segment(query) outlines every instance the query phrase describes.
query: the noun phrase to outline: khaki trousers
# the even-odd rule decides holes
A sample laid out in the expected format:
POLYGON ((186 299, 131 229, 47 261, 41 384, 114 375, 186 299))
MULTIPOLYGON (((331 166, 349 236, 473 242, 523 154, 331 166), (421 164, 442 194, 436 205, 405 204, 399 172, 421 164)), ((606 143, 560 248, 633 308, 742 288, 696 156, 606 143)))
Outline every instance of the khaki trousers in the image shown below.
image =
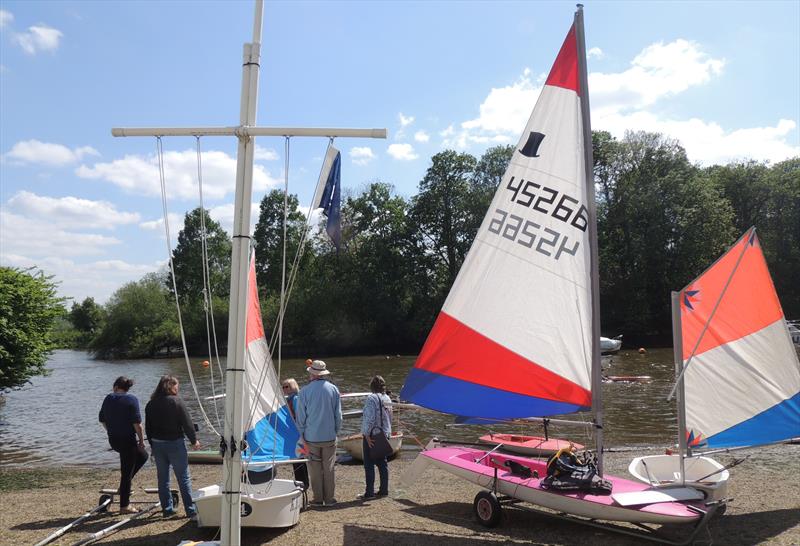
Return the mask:
POLYGON ((313 495, 312 502, 320 502, 329 503, 334 500, 335 490, 334 472, 336 445, 336 440, 328 442, 305 442, 309 448, 309 473, 310 483, 313 495))

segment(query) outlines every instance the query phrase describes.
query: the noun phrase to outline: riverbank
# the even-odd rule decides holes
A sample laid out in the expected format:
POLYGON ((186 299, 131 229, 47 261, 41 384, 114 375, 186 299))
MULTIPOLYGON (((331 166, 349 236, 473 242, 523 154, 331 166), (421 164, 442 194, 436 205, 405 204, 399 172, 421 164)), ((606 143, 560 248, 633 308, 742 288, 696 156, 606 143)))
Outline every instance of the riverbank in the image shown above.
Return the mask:
MULTIPOLYGON (((472 500, 480 488, 430 469, 418 482, 401 496, 396 486, 398 477, 412 460, 405 459, 390 462, 392 497, 366 503, 358 502, 355 496, 363 490, 363 467, 350 464, 337 464, 337 507, 304 511, 298 525, 286 531, 243 529, 242 544, 300 545, 369 544, 381 546, 427 545, 434 541, 440 546, 476 546, 480 544, 550 544, 635 545, 642 541, 592 528, 532 514, 512 507, 505 510, 505 521, 497 528, 488 530, 479 525, 472 517, 472 500)), ((800 545, 800 446, 793 445, 751 450, 749 460, 732 470, 729 492, 734 499, 723 516, 713 521, 708 528, 712 544, 739 545, 767 544, 783 546, 800 545)), ((36 469, 4 468, 0 473, 0 545, 34 544, 96 505, 101 487, 116 486, 118 472, 104 469, 36 469)), ((156 514, 137 522, 100 542, 101 544, 173 546, 184 540, 214 539, 216 530, 199 529, 185 518, 165 519, 156 514)), ((69 544, 120 519, 116 507, 109 513, 98 517, 70 532, 54 544, 69 544)), ((220 466, 192 466, 195 487, 218 481, 220 466)), ((612 453, 607 455, 607 471, 625 477, 627 464, 635 453, 612 453)), ((135 488, 155 486, 155 468, 149 463, 135 479, 135 488)), ((717 457, 724 465, 733 460, 734 453, 717 457)), ((155 496, 136 494, 139 500, 156 501, 155 496)))

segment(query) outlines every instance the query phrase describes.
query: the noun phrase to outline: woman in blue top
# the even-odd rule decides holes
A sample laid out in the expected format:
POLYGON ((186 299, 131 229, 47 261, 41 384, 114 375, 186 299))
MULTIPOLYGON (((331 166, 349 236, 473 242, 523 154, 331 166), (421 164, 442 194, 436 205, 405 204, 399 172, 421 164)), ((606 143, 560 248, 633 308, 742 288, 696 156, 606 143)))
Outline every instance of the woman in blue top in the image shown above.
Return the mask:
MULTIPOLYGON (((297 382, 294 378, 288 378, 282 382, 282 387, 283 393, 286 398, 288 408, 292 418, 296 424, 297 419, 296 412, 296 400, 299 390, 299 386, 297 382)), ((293 468, 295 481, 301 481, 307 490, 309 486, 309 478, 306 463, 294 463, 293 468)), ((305 457, 304 447, 301 440, 296 451, 298 457, 305 457)))
POLYGON ((379 428, 386 434, 387 438, 391 436, 391 400, 386 393, 386 382, 381 376, 375 375, 370 383, 370 389, 372 393, 368 396, 363 410, 361 431, 363 438, 362 442, 366 484, 365 493, 358 497, 365 500, 388 495, 388 485, 389 479, 387 457, 376 460, 371 457, 370 450, 373 444, 371 437, 372 431, 379 428), (377 494, 374 492, 375 466, 379 469, 380 485, 377 494))
POLYGON ((110 446, 119 453, 121 478, 118 491, 120 498, 120 512, 127 513, 136 513, 137 509, 129 505, 132 479, 149 458, 145 449, 141 415, 137 398, 128 392, 134 381, 124 376, 119 376, 113 384, 113 392, 107 395, 102 404, 99 414, 99 420, 106 429, 110 446))

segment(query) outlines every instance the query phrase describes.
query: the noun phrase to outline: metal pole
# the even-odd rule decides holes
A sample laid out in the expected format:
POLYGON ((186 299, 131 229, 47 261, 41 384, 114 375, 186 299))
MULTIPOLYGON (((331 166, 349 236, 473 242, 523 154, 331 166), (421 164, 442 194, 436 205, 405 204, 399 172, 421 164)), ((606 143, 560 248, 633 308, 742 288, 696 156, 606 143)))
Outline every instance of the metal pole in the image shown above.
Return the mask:
POLYGON ((583 17, 583 5, 578 4, 574 22, 577 44, 581 114, 583 134, 585 179, 587 206, 589 213, 589 234, 591 285, 592 323, 591 343, 592 351, 592 412, 594 416, 596 437, 597 465, 598 473, 603 476, 603 427, 604 415, 602 401, 602 383, 600 353, 600 321, 597 222, 593 169, 593 155, 587 71, 583 17))
MULTIPOLYGON (((691 455, 687 446, 686 431, 685 396, 683 376, 678 380, 679 386, 677 393, 678 427, 678 439, 680 462, 680 467, 681 485, 684 485, 685 479, 685 457, 691 455)), ((673 342, 674 360, 676 377, 678 376, 682 367, 683 361, 682 328, 680 312, 680 302, 681 292, 671 292, 673 342)))
MULTIPOLYGON (((243 391, 247 298, 247 281, 250 244, 250 219, 252 192, 252 177, 255 142, 253 137, 240 135, 238 144, 231 268, 229 327, 226 373, 225 425, 223 441, 227 442, 228 448, 223 456, 222 496, 223 494, 220 537, 223 546, 240 546, 241 514, 242 430, 243 407, 241 398, 243 391)), ((253 42, 244 46, 240 115, 240 125, 245 126, 255 126, 257 104, 263 0, 256 0, 254 21, 253 42)))
POLYGON ((383 128, 333 128, 261 127, 240 125, 228 127, 148 127, 126 128, 112 128, 112 135, 116 137, 165 136, 236 136, 240 138, 245 138, 258 136, 289 137, 366 138, 387 138, 387 130, 383 128))

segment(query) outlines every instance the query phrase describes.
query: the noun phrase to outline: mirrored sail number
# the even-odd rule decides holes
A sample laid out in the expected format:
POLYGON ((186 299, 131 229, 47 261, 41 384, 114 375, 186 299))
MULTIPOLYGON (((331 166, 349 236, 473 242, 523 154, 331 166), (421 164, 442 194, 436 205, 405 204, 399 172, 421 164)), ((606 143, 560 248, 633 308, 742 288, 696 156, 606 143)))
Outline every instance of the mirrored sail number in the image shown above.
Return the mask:
POLYGON ((559 196, 558 191, 529 180, 519 179, 516 183, 513 175, 508 182, 506 188, 513 193, 511 201, 541 213, 547 214, 584 232, 586 231, 588 224, 588 209, 583 204, 576 210, 575 205, 579 204, 578 200, 564 193, 559 196))
POLYGON ((552 229, 542 226, 531 220, 526 220, 518 215, 512 214, 498 208, 494 212, 488 227, 488 231, 533 250, 546 256, 553 256, 557 261, 564 253, 575 256, 580 245, 579 240, 571 244, 568 237, 552 229))

